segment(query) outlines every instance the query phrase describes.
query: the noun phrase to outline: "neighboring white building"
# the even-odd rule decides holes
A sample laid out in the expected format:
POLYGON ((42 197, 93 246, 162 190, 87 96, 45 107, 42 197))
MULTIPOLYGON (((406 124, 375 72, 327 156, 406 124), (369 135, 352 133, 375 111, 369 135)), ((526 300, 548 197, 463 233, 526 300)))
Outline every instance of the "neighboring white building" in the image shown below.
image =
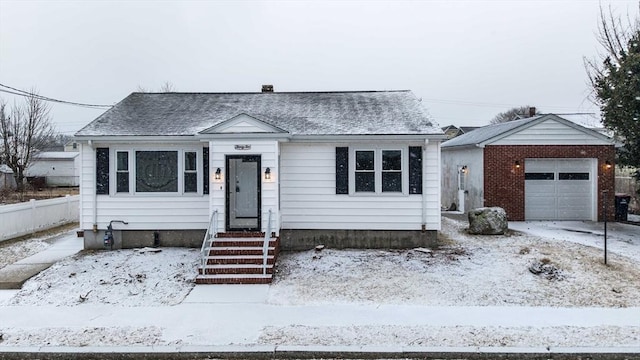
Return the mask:
POLYGON ((79 181, 80 159, 78 151, 64 152, 40 152, 34 157, 25 172, 25 177, 45 177, 46 186, 57 187, 68 187, 79 186, 79 181))
POLYGON ((13 170, 8 166, 4 164, 0 164, 0 191, 5 190, 15 190, 17 187, 15 179, 13 170))
POLYGON ((417 246, 435 243, 440 225, 440 143, 444 138, 443 132, 433 123, 419 100, 410 91, 320 92, 279 93, 266 91, 262 93, 133 93, 77 133, 81 159, 81 227, 84 231, 85 248, 101 248, 104 231, 111 220, 121 220, 129 223, 116 225, 117 246, 148 246, 155 236, 165 245, 199 246, 213 213, 219 214, 216 226, 219 232, 265 232, 270 227, 287 250, 309 248, 320 243, 336 247, 390 247, 417 246))

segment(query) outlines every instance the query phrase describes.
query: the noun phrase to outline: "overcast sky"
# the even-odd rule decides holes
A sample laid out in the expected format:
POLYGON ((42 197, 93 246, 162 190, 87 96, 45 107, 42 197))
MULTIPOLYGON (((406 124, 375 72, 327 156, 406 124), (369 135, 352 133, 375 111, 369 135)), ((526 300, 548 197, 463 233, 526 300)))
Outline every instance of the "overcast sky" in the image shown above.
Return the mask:
MULTIPOLYGON (((595 56, 599 48, 595 38, 600 2, 586 0, 556 1, 166 1, 29 1, 0 0, 0 84, 27 90, 35 87, 41 95, 62 100, 94 104, 115 104, 140 87, 156 92, 168 80, 178 92, 259 92, 262 84, 273 84, 275 91, 394 90, 410 89, 422 100, 436 122, 442 125, 485 125, 496 114, 513 106, 534 105, 544 112, 596 112, 597 108, 588 100, 589 91, 582 58, 595 56)), ((58 131, 71 135, 104 111, 67 105, 52 104, 52 115, 58 131)), ((611 5, 619 14, 637 16, 638 1, 603 1, 603 7, 611 5)), ((12 95, 0 93, 0 97, 13 103, 12 95)))

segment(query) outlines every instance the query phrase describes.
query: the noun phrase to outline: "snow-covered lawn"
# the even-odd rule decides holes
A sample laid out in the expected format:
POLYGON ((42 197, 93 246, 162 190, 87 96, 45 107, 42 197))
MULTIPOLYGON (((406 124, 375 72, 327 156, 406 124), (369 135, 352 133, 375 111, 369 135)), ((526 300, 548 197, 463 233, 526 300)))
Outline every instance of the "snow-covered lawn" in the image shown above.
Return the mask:
POLYGON ((285 253, 279 260, 276 279, 270 290, 270 303, 287 305, 360 302, 367 303, 460 306, 493 306, 498 305, 583 307, 587 306, 608 307, 640 306, 640 264, 626 257, 610 254, 609 266, 603 265, 602 252, 595 248, 569 242, 551 241, 518 233, 502 236, 473 236, 465 233, 466 224, 443 217, 443 236, 448 238, 447 245, 432 251, 408 250, 392 251, 370 250, 331 250, 285 253), (529 267, 536 262, 548 263, 558 269, 556 279, 530 273, 529 267))
MULTIPOLYGON (((504 236, 472 236, 465 233, 465 223, 443 217, 442 245, 439 249, 381 250, 329 250, 280 253, 274 283, 269 286, 265 303, 259 305, 286 314, 293 307, 357 306, 366 308, 382 306, 430 310, 429 306, 515 307, 619 308, 640 306, 640 263, 635 259, 611 253, 608 266, 603 265, 601 249, 582 244, 538 237, 515 232, 504 236), (535 264, 547 273, 533 274, 530 269, 535 264)), ((196 249, 163 248, 158 252, 148 249, 84 252, 60 262, 28 281, 20 291, 0 304, 5 309, 13 307, 38 309, 44 306, 56 306, 81 310, 106 304, 124 309, 157 307, 161 309, 182 303, 193 289, 199 253, 196 249)), ((640 326, 496 326, 492 323, 481 326, 458 324, 444 325, 401 323, 375 325, 362 319, 352 326, 287 323, 284 315, 279 324, 258 326, 259 333, 246 344, 453 346, 625 346, 637 345, 640 326)), ((160 318, 157 323, 140 320, 133 326, 77 326, 33 329, 26 327, 0 328, 0 346, 37 345, 41 344, 75 346, 98 345, 136 345, 211 344, 211 339, 167 334, 168 330, 160 318)), ((36 251, 41 245, 33 241, 34 246, 21 248, 26 253, 36 251)), ((187 324, 179 324, 180 329, 203 333, 187 324)))
POLYGON ((6 266, 14 263, 45 249, 51 245, 41 238, 35 238, 19 241, 12 241, 0 242, 0 269, 6 266))
POLYGON ((199 252, 195 249, 164 248, 157 251, 150 249, 120 250, 108 252, 104 251, 86 251, 57 263, 50 268, 26 282, 21 290, 9 301, 9 305, 44 305, 71 306, 83 304, 112 304, 120 306, 139 306, 172 305, 180 303, 191 290, 194 285, 199 252))

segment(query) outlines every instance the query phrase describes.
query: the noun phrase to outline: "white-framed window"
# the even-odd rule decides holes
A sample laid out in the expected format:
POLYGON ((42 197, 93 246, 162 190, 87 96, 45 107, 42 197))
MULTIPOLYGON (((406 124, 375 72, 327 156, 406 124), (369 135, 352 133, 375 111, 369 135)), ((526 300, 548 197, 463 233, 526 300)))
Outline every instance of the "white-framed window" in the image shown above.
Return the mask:
POLYGON ((193 151, 184 151, 184 193, 197 193, 198 189, 197 152, 193 151))
POLYGON ((402 150, 381 150, 382 162, 382 192, 390 192, 403 193, 403 188, 402 171, 404 167, 402 163, 402 150))
POLYGON ((112 183, 115 190, 114 194, 199 194, 203 192, 203 181, 201 175, 203 171, 202 160, 202 150, 195 148, 143 148, 115 149, 112 154, 116 160, 112 164, 116 176, 112 183))
POLYGON ((375 151, 369 150, 355 150, 355 192, 366 192, 375 193, 376 189, 375 178, 375 151))
POLYGON ((129 151, 116 151, 116 193, 130 193, 130 185, 129 163, 130 163, 129 156, 129 151))
POLYGON ((350 173, 354 175, 350 177, 350 194, 355 195, 375 194, 396 195, 407 195, 408 181, 407 149, 404 147, 400 147, 388 146, 390 147, 360 148, 351 149, 350 160, 350 173))

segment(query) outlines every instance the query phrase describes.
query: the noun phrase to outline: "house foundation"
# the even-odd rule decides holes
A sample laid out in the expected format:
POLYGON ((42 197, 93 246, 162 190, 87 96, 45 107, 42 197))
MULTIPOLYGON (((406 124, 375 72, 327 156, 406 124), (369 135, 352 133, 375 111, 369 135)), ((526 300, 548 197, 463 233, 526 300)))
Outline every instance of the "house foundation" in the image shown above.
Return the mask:
POLYGON ((437 247, 439 244, 436 230, 432 230, 420 231, 406 230, 292 230, 282 229, 280 232, 280 244, 281 250, 290 251, 297 251, 313 249, 316 246, 322 244, 329 248, 342 249, 350 248, 371 249, 402 249, 420 247, 437 247))

